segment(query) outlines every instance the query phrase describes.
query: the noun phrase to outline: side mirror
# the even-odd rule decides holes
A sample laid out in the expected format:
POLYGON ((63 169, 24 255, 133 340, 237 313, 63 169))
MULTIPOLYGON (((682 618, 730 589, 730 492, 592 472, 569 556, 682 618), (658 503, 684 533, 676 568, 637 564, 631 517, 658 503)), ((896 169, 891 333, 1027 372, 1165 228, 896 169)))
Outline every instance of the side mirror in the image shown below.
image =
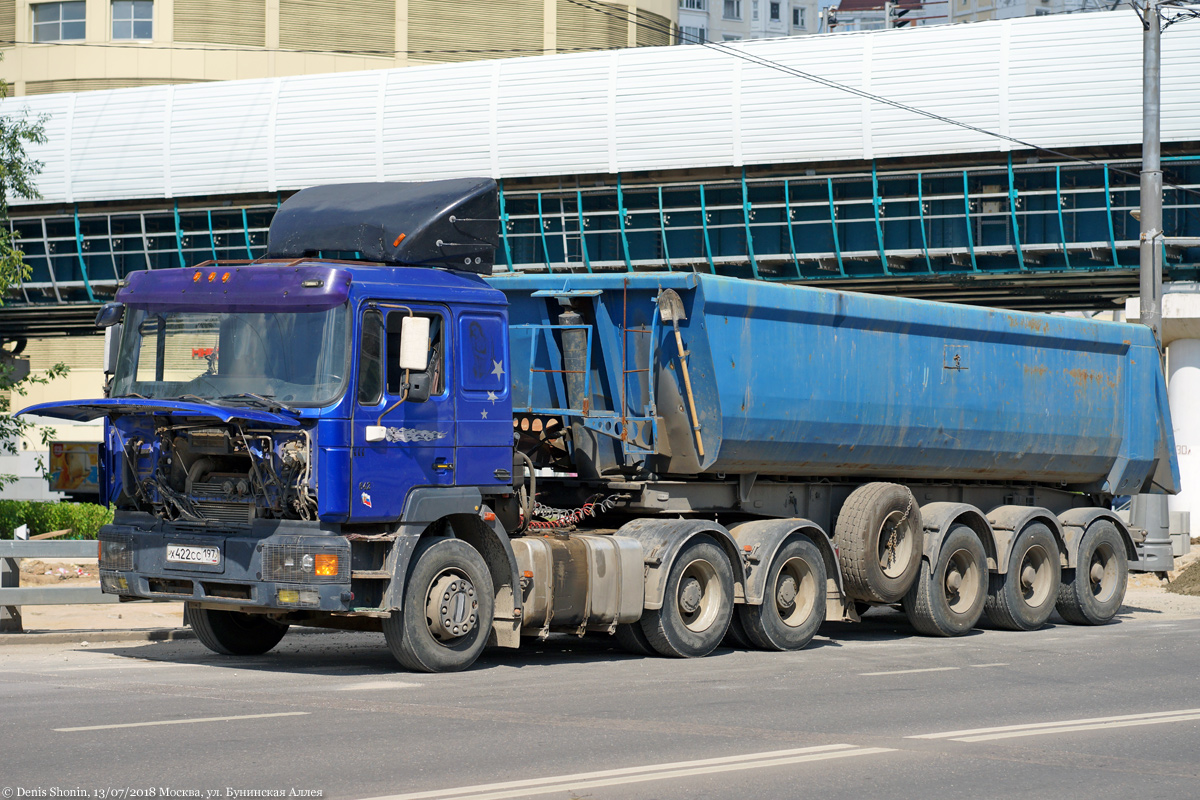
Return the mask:
POLYGON ((123 324, 113 324, 105 328, 104 358, 103 369, 105 375, 115 375, 117 361, 123 327, 123 324))
POLYGON ((399 368, 406 371, 422 373, 428 369, 428 360, 430 321, 429 317, 411 316, 403 318, 401 329, 401 338, 399 360, 399 368))
POLYGON ((124 304, 117 302, 110 302, 103 305, 99 311, 95 320, 95 326, 98 328, 110 328, 122 321, 125 309, 124 304))
POLYGON ((409 378, 407 395, 406 400, 412 402, 424 402, 428 400, 431 394, 432 382, 430 372, 424 371, 417 373, 410 373, 409 378))

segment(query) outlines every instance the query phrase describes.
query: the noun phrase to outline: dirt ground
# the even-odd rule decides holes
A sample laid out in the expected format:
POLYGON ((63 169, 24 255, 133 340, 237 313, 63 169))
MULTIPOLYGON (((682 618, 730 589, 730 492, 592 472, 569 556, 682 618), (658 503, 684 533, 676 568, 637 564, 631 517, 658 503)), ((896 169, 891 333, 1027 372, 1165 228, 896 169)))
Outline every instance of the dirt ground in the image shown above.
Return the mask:
POLYGON ((23 559, 20 563, 20 586, 79 585, 98 584, 99 580, 96 561, 53 559, 44 560, 34 559, 23 559))

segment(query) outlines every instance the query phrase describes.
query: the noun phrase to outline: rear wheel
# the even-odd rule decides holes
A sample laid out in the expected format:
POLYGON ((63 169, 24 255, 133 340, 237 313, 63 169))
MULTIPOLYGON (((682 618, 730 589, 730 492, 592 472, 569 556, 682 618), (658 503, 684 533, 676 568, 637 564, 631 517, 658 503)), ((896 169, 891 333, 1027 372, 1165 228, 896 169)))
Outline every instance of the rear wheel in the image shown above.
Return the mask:
POLYGON ((858 488, 848 497, 839 514, 835 529, 835 542, 838 547, 847 594, 853 599, 877 603, 891 604, 900 600, 916 579, 920 569, 924 536, 919 509, 911 492, 904 486, 888 483, 870 483, 858 488))
POLYGON ((189 602, 186 606, 188 619, 197 638, 203 645, 214 652, 225 655, 260 655, 269 651, 281 641, 288 629, 288 625, 277 622, 265 616, 239 612, 201 608, 198 604, 189 602))
POLYGON ((985 608, 989 620, 998 627, 1013 630, 1033 630, 1042 626, 1054 609, 1060 582, 1060 560, 1056 539, 1043 523, 1031 523, 1025 527, 1014 542, 1008 562, 1008 574, 992 576, 985 608))
POLYGON ((619 624, 614 634, 617 644, 623 649, 631 654, 647 656, 657 655, 657 651, 652 647, 638 621, 630 624, 619 624))
POLYGON ((826 600, 826 577, 823 556, 809 539, 799 538, 786 542, 770 564, 762 605, 739 605, 738 615, 747 638, 757 647, 767 650, 800 650, 808 644, 825 618, 826 600))
POLYGON ((451 672, 465 669, 473 664, 485 647, 493 616, 494 599, 491 575, 481 555, 469 545, 457 539, 431 539, 418 546, 404 591, 403 607, 382 622, 385 639, 394 657, 407 669, 424 672, 451 672))
POLYGON ((955 525, 947 534, 941 545, 936 561, 929 570, 922 569, 920 575, 902 601, 903 608, 910 622, 919 633, 932 636, 956 636, 967 632, 976 625, 983 612, 987 595, 988 577, 986 554, 978 537, 972 529, 965 525, 955 525))
POLYGON ((732 568, 722 548, 710 536, 699 536, 692 540, 679 552, 669 572, 664 593, 663 606, 659 609, 646 611, 641 621, 642 628, 651 646, 661 655, 673 657, 700 657, 708 654, 720 644, 729 627, 733 611, 734 580, 732 568))
POLYGON ((1099 625, 1111 621, 1119 610, 1125 594, 1128 572, 1128 565, 1124 541, 1113 523, 1107 520, 1098 520, 1089 527, 1080 542, 1075 568, 1063 570, 1062 581, 1058 591, 1056 609, 1066 622, 1081 625, 1099 625))

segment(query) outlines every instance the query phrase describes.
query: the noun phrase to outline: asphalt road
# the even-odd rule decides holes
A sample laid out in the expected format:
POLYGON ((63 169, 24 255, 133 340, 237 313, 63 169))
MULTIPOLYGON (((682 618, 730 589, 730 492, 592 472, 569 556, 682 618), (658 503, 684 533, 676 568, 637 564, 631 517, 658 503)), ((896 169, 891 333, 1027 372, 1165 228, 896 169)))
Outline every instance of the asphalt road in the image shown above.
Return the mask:
POLYGON ((272 654, 251 658, 216 657, 192 641, 132 645, 12 646, 0 654, 0 782, 4 798, 68 796, 77 789, 96 799, 144 797, 321 796, 328 798, 885 798, 1187 798, 1200 796, 1200 619, 1161 619, 1141 614, 1099 629, 1056 624, 1031 634, 984 630, 952 641, 915 637, 897 615, 869 615, 862 625, 828 625, 806 651, 787 654, 721 649, 706 659, 687 661, 628 657, 602 639, 556 638, 515 651, 489 651, 472 671, 447 676, 398 672, 379 634, 290 634, 272 654))

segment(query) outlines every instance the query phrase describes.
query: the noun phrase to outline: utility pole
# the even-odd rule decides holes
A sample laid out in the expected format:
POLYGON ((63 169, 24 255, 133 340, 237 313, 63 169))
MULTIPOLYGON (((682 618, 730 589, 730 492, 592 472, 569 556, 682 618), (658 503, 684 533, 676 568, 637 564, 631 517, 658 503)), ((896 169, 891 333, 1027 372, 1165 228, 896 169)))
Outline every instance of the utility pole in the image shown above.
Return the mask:
POLYGON ((1152 329, 1161 357, 1162 349, 1161 329, 1162 325, 1162 195, 1163 177, 1161 167, 1160 119, 1161 59, 1161 21, 1159 11, 1159 0, 1145 0, 1143 18, 1143 143, 1140 179, 1140 322, 1152 329))

